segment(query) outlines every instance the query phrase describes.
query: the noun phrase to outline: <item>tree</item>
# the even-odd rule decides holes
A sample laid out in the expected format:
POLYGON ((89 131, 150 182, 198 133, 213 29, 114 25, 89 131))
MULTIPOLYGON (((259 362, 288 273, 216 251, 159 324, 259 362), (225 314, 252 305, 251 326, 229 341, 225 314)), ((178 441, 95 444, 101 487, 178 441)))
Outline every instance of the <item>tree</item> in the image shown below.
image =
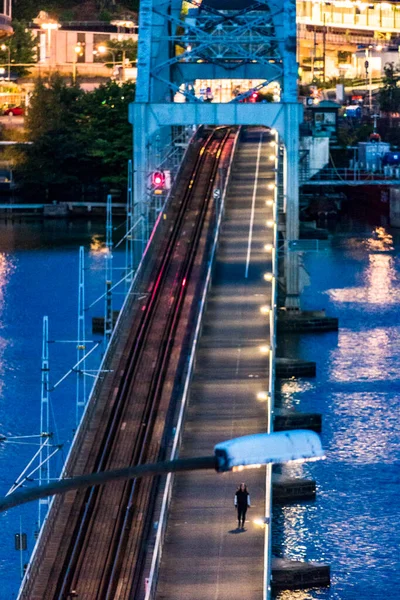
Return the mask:
POLYGON ((137 42, 131 39, 125 39, 120 41, 118 40, 111 40, 107 43, 107 47, 114 53, 116 62, 123 62, 126 58, 130 61, 135 61, 137 57, 137 42))
POLYGON ((65 82, 58 74, 54 74, 47 85, 39 79, 35 87, 30 103, 29 112, 26 118, 26 127, 28 139, 34 144, 24 147, 22 159, 17 168, 17 177, 27 192, 34 194, 40 194, 50 199, 61 199, 76 191, 77 187, 86 182, 85 171, 88 162, 86 158, 87 149, 79 128, 79 102, 84 93, 76 86, 67 86, 65 82))
POLYGON ((112 81, 86 94, 77 85, 70 86, 57 74, 52 76, 48 84, 40 80, 36 84, 26 120, 27 138, 34 143, 23 148, 22 157, 16 167, 16 176, 21 183, 25 193, 39 195, 50 200, 57 200, 80 196, 85 190, 95 188, 98 193, 116 188, 122 191, 126 186, 127 162, 132 155, 132 128, 128 120, 128 105, 134 98, 135 85, 130 82, 120 85, 112 81))
POLYGON ((13 72, 22 77, 29 73, 29 68, 24 67, 12 66, 12 64, 30 64, 36 62, 36 43, 32 35, 31 31, 26 28, 26 22, 13 20, 12 25, 14 34, 1 45, 6 47, 4 50, 0 48, 0 62, 7 65, 10 57, 13 72))
MULTIPOLYGON (((13 16, 19 20, 32 21, 39 11, 37 0, 13 0, 13 16)), ((59 16, 64 11, 77 7, 82 4, 82 0, 43 0, 39 3, 40 9, 48 12, 55 16, 59 16)))
POLYGON ((128 106, 134 100, 135 84, 131 82, 120 84, 110 82, 99 87, 92 92, 84 95, 81 105, 81 132, 85 137, 88 149, 88 155, 92 162, 92 167, 96 171, 100 182, 114 188, 116 187, 122 190, 126 184, 127 161, 132 157, 132 127, 128 120, 128 106))
POLYGON ((399 70, 392 62, 386 64, 384 68, 383 86, 379 94, 379 102, 380 108, 383 112, 391 114, 400 112, 400 89, 399 85, 400 77, 399 70))

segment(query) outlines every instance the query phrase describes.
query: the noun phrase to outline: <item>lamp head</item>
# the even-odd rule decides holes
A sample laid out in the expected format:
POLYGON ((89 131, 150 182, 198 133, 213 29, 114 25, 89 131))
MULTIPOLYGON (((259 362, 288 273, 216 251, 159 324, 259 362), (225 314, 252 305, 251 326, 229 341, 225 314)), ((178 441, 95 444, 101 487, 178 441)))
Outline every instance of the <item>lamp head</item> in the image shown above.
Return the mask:
POLYGON ((250 435, 230 440, 217 444, 214 449, 217 464, 216 471, 221 472, 258 467, 271 463, 301 462, 322 459, 324 455, 319 436, 315 432, 306 430, 289 431, 250 435))

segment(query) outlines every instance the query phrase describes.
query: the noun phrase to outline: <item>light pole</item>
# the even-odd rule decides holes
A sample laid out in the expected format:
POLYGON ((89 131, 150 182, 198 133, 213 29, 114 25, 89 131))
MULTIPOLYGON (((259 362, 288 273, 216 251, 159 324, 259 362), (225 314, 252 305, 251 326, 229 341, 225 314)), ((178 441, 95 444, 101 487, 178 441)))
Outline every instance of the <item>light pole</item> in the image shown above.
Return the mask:
POLYGON ((374 48, 370 46, 365 49, 365 63, 366 75, 368 76, 369 84, 368 83, 369 89, 369 106, 370 114, 372 114, 372 60, 371 62, 372 56, 372 50, 375 49, 375 50, 379 52, 383 49, 381 45, 378 45, 374 48))
POLYGON ((84 489, 114 481, 120 481, 175 472, 199 470, 215 470, 219 472, 236 471, 245 468, 256 468, 273 463, 301 462, 323 458, 324 454, 319 437, 316 433, 306 430, 289 431, 250 435, 230 440, 217 444, 214 448, 214 454, 209 456, 181 459, 118 469, 117 470, 93 473, 68 479, 64 479, 45 485, 35 487, 0 498, 0 513, 13 507, 46 497, 79 489, 84 489))
POLYGON ((77 70, 77 66, 78 56, 82 55, 83 51, 83 48, 82 43, 79 42, 75 45, 74 50, 73 73, 73 77, 72 77, 74 85, 76 82, 77 70))
POLYGON ((97 52, 101 55, 107 54, 111 54, 113 58, 113 72, 114 72, 116 60, 114 51, 109 48, 108 47, 103 45, 99 45, 97 48, 97 52))
POLYGON ((39 25, 42 30, 46 33, 46 40, 45 63, 48 59, 49 66, 50 68, 51 60, 51 38, 52 32, 57 30, 62 26, 55 19, 51 19, 47 13, 43 11, 41 11, 36 19, 33 20, 33 22, 39 25))
POLYGON ((11 56, 11 49, 10 45, 2 44, 0 47, 2 51, 8 51, 8 60, 7 64, 8 72, 8 81, 10 81, 10 74, 11 56))

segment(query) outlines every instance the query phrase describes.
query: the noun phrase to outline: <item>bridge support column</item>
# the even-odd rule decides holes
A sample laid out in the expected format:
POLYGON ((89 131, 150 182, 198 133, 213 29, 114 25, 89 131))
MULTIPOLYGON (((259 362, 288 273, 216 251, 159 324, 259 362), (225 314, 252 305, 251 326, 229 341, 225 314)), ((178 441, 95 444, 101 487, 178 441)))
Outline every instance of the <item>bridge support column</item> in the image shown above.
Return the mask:
POLYGON ((300 310, 299 260, 298 254, 289 250, 290 242, 299 239, 299 129, 300 121, 299 104, 290 103, 285 106, 285 159, 284 182, 284 204, 286 215, 285 271, 286 287, 286 296, 285 305, 288 310, 300 310))

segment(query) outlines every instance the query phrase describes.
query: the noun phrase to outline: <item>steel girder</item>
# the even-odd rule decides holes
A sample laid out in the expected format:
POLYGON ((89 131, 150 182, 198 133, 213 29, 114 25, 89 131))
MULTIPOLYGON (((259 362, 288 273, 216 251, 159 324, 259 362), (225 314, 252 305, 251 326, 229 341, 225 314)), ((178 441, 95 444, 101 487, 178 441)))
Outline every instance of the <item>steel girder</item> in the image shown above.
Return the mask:
MULTIPOLYGON (((182 143, 177 150, 173 143, 172 126, 187 127, 197 124, 258 124, 273 127, 274 121, 285 146, 284 202, 286 215, 286 237, 288 241, 298 239, 298 162, 299 128, 302 112, 297 102, 296 19, 296 0, 190 0, 184 3, 180 0, 141 0, 139 20, 138 73, 136 99, 130 110, 130 119, 134 127, 134 184, 135 210, 138 216, 148 214, 152 199, 150 172, 161 167, 169 168, 168 154, 174 154, 175 169, 177 155, 182 152, 182 143), (214 79, 239 79, 256 81, 256 90, 273 81, 279 82, 281 89, 281 104, 266 104, 244 105, 239 103, 254 90, 242 94, 225 104, 205 104, 195 94, 194 81, 214 79), (275 121, 274 114, 281 114, 280 118, 275 121), (228 107, 236 108, 233 112, 228 107)), ((287 308, 294 309, 299 307, 298 257, 294 252, 286 257, 287 308)))

